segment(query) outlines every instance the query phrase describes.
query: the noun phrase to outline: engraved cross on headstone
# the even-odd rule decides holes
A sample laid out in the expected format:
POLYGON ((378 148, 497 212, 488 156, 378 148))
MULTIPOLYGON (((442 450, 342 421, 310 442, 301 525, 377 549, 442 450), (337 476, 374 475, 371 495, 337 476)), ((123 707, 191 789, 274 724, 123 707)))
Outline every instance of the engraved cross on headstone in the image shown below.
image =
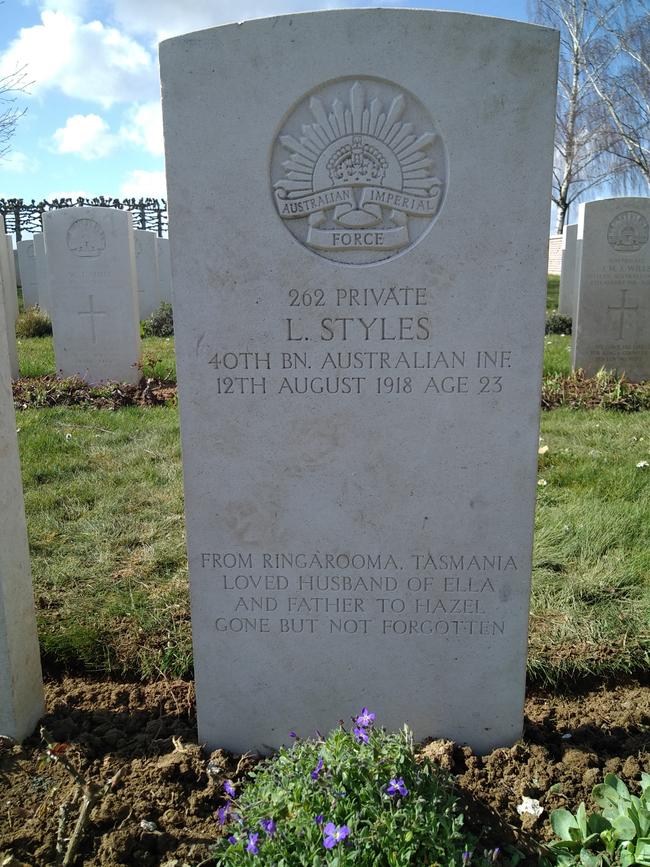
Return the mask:
POLYGON ((608 310, 615 311, 619 311, 619 331, 617 340, 623 340, 624 319, 626 311, 638 310, 638 304, 634 306, 626 306, 626 299, 627 289, 621 289, 622 297, 620 307, 608 306, 608 310))
POLYGON ((78 315, 89 315, 90 319, 92 339, 93 344, 96 343, 96 334, 94 316, 106 315, 108 311, 96 311, 94 308, 94 296, 89 293, 89 311, 78 311, 78 315))

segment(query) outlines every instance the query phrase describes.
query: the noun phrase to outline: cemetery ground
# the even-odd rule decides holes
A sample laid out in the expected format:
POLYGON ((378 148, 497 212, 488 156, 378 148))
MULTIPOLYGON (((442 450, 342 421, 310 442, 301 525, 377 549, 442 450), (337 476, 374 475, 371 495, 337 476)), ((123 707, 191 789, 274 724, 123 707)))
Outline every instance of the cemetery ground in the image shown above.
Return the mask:
MULTIPOLYGON (((15 387, 18 432, 47 698, 45 725, 53 742, 68 744, 65 755, 86 781, 101 784, 120 776, 98 800, 71 864, 211 864, 210 849, 222 832, 214 817, 223 800, 223 780, 242 781, 255 762, 254 758, 202 753, 196 739, 178 418, 174 395, 173 338, 146 338, 144 344, 146 386, 131 391, 56 384, 50 337, 20 340, 21 381, 15 387)), ((480 847, 514 845, 536 864, 540 843, 550 839, 549 811, 559 806, 574 810, 608 771, 616 773, 633 787, 650 765, 650 406, 647 388, 631 389, 612 378, 586 382, 570 376, 570 336, 547 335, 545 350, 545 406, 541 429, 525 733, 520 743, 482 758, 449 743, 433 742, 423 750, 454 774, 470 827, 484 830, 480 847), (538 800, 544 812, 539 817, 516 811, 524 796, 538 800)), ((8 865, 61 863, 56 848, 62 805, 71 801, 76 784, 60 763, 44 761, 45 744, 37 733, 21 747, 0 740, 0 854, 8 865)), ((337 724, 340 710, 332 706, 332 728, 337 724)))

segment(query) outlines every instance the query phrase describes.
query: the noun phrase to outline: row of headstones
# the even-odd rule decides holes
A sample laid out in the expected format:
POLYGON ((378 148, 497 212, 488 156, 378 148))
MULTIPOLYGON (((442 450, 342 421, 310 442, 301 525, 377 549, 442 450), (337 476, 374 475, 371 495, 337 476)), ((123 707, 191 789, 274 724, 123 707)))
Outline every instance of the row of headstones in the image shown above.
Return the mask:
MULTIPOLYGON (((95 206, 51 211, 43 215, 43 232, 17 244, 17 261, 25 308, 37 305, 51 316, 57 370, 64 376, 80 376, 92 382, 104 380, 137 381, 141 355, 139 322, 152 314, 163 301, 171 302, 171 269, 169 241, 145 230, 133 230, 129 213, 95 206)), ((0 245, 0 272, 7 311, 8 341, 12 377, 18 377, 18 364, 13 326, 18 316, 16 267, 11 235, 5 235, 6 244, 0 245)))
POLYGON ((632 381, 650 380, 650 295, 647 288, 650 275, 650 197, 625 197, 599 200, 580 205, 578 223, 566 226, 563 235, 563 248, 558 313, 572 317, 572 360, 574 369, 583 369, 590 377, 603 368, 623 374, 632 381))

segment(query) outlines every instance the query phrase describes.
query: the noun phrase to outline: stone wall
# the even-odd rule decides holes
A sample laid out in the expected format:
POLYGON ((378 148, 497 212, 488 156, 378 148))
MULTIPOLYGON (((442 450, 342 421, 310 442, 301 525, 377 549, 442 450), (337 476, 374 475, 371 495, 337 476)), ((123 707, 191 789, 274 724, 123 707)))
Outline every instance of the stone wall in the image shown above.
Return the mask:
POLYGON ((561 271, 562 255, 562 234, 558 235, 551 235, 549 239, 548 260, 548 273, 554 275, 560 275, 561 271))

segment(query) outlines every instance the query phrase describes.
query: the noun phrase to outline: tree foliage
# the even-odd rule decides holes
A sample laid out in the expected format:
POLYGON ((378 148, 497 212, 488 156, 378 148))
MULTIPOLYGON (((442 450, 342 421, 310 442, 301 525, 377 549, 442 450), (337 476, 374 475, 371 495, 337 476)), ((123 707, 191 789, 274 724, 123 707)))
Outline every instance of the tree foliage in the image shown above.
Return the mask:
POLYGON ((602 109, 602 98, 593 87, 590 72, 598 64, 603 52, 604 25, 617 7, 619 0, 533 0, 532 14, 536 22, 560 30, 560 50, 553 178, 553 200, 557 207, 557 232, 562 233, 570 206, 590 190, 615 177, 622 169, 622 163, 606 148, 609 138, 609 126, 602 109))

